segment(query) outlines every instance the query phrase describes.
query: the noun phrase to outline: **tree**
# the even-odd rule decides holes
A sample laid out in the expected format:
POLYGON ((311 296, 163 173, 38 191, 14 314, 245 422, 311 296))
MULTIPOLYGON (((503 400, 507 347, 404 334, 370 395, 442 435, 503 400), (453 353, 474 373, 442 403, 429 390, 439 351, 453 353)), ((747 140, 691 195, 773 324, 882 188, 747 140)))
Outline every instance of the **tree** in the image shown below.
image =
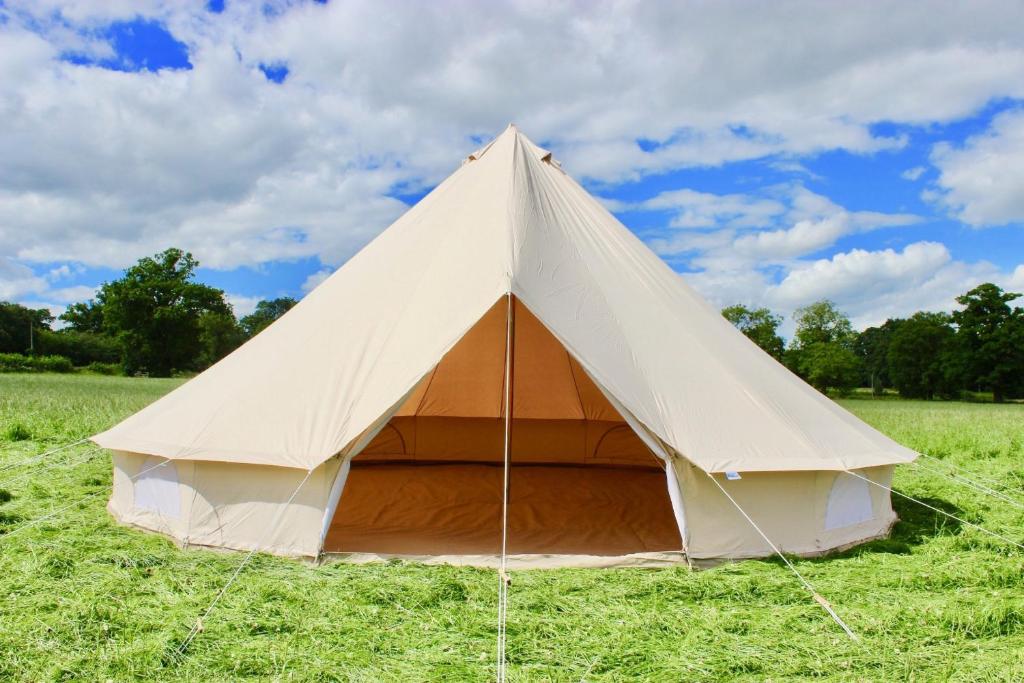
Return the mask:
POLYGON ((777 330, 782 321, 782 317, 774 314, 767 308, 750 309, 743 305, 737 304, 722 309, 723 316, 762 349, 777 360, 782 360, 784 347, 783 339, 778 335, 777 330))
POLYGON ((831 388, 844 391, 856 386, 860 378, 860 361, 852 350, 855 335, 848 317, 838 310, 831 301, 822 300, 801 308, 794 312, 796 328, 791 348, 785 353, 784 360, 789 367, 824 394, 831 388))
POLYGON ((1019 307, 1011 307, 1008 303, 1022 297, 1020 293, 1005 292, 993 283, 983 283, 956 299, 963 309, 952 313, 952 320, 957 326, 953 348, 949 356, 952 375, 966 386, 983 386, 991 390, 994 402, 1003 402, 1008 392, 1020 390, 1024 371, 1024 311, 1019 307))
POLYGON ((861 367, 858 359, 850 349, 834 343, 815 342, 800 350, 800 374, 813 386, 824 394, 831 388, 844 393, 856 386, 861 376, 861 367))
POLYGON ((102 304, 93 299, 87 302, 75 303, 70 305, 59 318, 67 323, 69 328, 81 332, 100 334, 104 333, 102 304))
POLYGON ((66 357, 76 366, 84 366, 94 362, 103 363, 120 363, 121 353, 116 340, 108 335, 80 331, 73 329, 63 329, 58 331, 41 330, 37 338, 36 347, 39 353, 45 355, 58 355, 66 357))
POLYGON ((239 323, 245 334, 246 338, 252 338, 279 318, 298 303, 295 299, 288 297, 281 297, 276 299, 260 301, 252 314, 242 317, 239 323))
POLYGON ((944 368, 945 360, 954 337, 954 333, 948 314, 940 313, 917 312, 909 319, 903 321, 893 333, 887 351, 888 373, 902 397, 931 399, 936 395, 950 395, 952 390, 944 368))
POLYGON ((203 346, 200 321, 204 314, 233 315, 222 290, 194 282, 194 276, 198 263, 191 254, 172 247, 157 255, 140 259, 137 264, 126 270, 122 278, 102 285, 93 305, 102 306, 103 329, 119 341, 125 371, 131 374, 142 371, 157 376, 168 376, 176 371, 196 369, 200 365, 203 346))
POLYGON ((858 334, 854 340, 852 349, 855 355, 859 358, 865 374, 863 378, 864 383, 872 388, 872 392, 876 395, 881 395, 883 390, 892 385, 889 371, 888 350, 893 335, 904 321, 900 319, 889 319, 882 325, 878 327, 869 327, 858 334))
POLYGON ((828 300, 821 300, 794 311, 794 317, 796 328, 794 339, 798 347, 807 347, 816 343, 836 343, 848 348, 852 347, 853 340, 855 335, 849 318, 837 309, 834 303, 828 300))
POLYGON ((42 330, 49 330, 54 318, 48 309, 31 309, 16 303, 0 301, 0 352, 11 353, 26 353, 34 344, 36 335, 42 330))
POLYGON ((196 362, 197 368, 206 368, 220 360, 241 345, 245 340, 245 334, 233 314, 213 311, 202 313, 199 319, 199 334, 201 350, 196 362))

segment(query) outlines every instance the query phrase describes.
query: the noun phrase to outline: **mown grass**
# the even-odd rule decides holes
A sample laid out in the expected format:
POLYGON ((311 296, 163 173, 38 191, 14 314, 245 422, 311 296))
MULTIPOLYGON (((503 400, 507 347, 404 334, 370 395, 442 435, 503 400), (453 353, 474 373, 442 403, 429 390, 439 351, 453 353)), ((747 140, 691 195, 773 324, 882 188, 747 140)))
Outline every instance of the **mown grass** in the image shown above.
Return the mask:
MULTIPOLYGON (((0 563, 0 680, 485 680, 493 675, 497 579, 493 571, 396 563, 376 566, 311 565, 257 555, 216 608, 184 657, 174 650, 243 557, 237 554, 198 550, 181 551, 162 538, 115 525, 103 509, 110 482, 110 458, 83 446, 53 455, 51 466, 5 467, 31 455, 100 430, 170 389, 177 382, 96 376, 0 375, 0 491, 0 563), (74 501, 82 501, 47 522, 5 538, 3 534, 74 501)), ((1007 681, 1024 679, 1024 552, 898 499, 900 521, 891 537, 826 559, 795 561, 800 571, 828 598, 862 639, 849 642, 778 561, 747 561, 696 573, 680 568, 657 570, 570 570, 517 572, 511 589, 508 622, 510 677, 514 680, 829 680, 1007 681)), ((853 400, 843 405, 903 443, 1012 486, 1016 500, 1024 500, 1024 406, 853 400)), ((904 467, 897 476, 897 489, 1023 542, 1024 510, 977 494, 918 468, 904 467)))

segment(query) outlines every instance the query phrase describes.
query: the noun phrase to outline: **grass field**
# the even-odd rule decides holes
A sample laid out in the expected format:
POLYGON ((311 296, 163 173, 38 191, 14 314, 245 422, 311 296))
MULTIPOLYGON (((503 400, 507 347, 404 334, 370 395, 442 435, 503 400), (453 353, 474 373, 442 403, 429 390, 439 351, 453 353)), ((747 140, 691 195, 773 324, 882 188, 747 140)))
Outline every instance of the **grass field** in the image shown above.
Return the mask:
MULTIPOLYGON (((216 608, 183 658, 173 655, 179 643, 241 560, 241 554, 179 549, 160 537, 116 526, 103 509, 110 486, 110 459, 83 446, 53 455, 49 467, 8 465, 100 430, 173 388, 178 381, 89 376, 0 375, 0 679, 27 680, 484 680, 493 676, 497 580, 493 571, 405 564, 315 566, 257 555, 216 608), (22 525, 76 500, 81 502, 44 523, 4 537, 22 525)), ((510 596, 508 627, 511 680, 831 680, 1024 681, 1024 552, 898 499, 894 503, 902 520, 889 538, 826 559, 795 561, 798 568, 833 604, 862 640, 851 643, 778 561, 748 561, 706 570, 559 570, 516 573, 510 596)), ((1024 406, 850 399, 844 406, 901 442, 1005 483, 1017 500, 1024 501, 1024 406)), ((908 465, 896 474, 897 489, 1023 542, 1024 512, 908 465)))

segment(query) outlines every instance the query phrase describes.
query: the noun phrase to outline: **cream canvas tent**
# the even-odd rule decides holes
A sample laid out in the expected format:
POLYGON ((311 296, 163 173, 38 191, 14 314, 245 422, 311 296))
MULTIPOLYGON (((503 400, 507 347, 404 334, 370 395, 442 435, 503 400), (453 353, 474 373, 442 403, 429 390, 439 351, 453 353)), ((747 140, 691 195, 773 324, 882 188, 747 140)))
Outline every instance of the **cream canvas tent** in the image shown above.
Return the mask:
POLYGON ((114 487, 108 509, 120 521, 169 535, 182 544, 258 550, 310 558, 333 552, 349 557, 412 556, 435 561, 489 563, 501 549, 505 427, 510 428, 507 532, 512 566, 653 564, 689 558, 737 558, 770 554, 770 547, 723 492, 723 488, 783 551, 812 555, 886 534, 895 518, 887 492, 855 475, 889 486, 893 466, 916 455, 869 427, 796 378, 738 332, 539 148, 511 125, 277 322, 215 366, 93 440, 114 452, 114 487))

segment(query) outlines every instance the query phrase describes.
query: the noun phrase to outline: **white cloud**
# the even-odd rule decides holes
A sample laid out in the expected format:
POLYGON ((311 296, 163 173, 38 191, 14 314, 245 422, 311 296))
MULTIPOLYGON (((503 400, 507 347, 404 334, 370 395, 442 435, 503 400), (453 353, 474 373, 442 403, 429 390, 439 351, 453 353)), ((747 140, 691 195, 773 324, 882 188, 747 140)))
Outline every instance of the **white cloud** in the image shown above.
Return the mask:
POLYGON ((0 300, 19 300, 27 295, 47 289, 49 285, 45 278, 37 276, 31 268, 0 255, 0 300))
POLYGON ((50 299, 65 304, 73 303, 90 300, 95 297, 98 287, 81 285, 54 289, 48 289, 43 293, 50 299))
POLYGON ((832 245, 842 236, 884 228, 910 225, 920 220, 917 216, 864 211, 849 211, 798 184, 768 189, 772 197, 731 194, 719 195, 683 190, 665 192, 643 202, 617 208, 672 209, 677 213, 669 225, 675 228, 717 228, 712 232, 663 234, 650 240, 655 251, 668 256, 696 250, 705 252, 692 263, 701 267, 723 268, 727 263, 739 268, 755 265, 781 264, 832 245))
POLYGON ((235 315, 238 319, 254 312, 257 305, 265 297, 257 296, 249 296, 233 293, 225 293, 225 298, 232 307, 235 315))
POLYGON ((733 227, 752 227, 761 226, 771 222, 786 209, 780 201, 737 194, 719 195, 694 191, 689 189, 681 189, 665 192, 632 206, 636 208, 651 210, 672 210, 675 214, 670 223, 671 227, 684 228, 699 228, 725 225, 733 227))
POLYGON ((1024 292, 1024 264, 1022 264, 1017 266, 1007 282, 1007 287, 1015 291, 1024 292))
MULTIPOLYGON (((994 98, 1024 98, 1024 5, 980 2, 933 11, 899 1, 867 3, 644 3, 630 0, 598 3, 463 3, 454 22, 450 5, 418 2, 394 8, 367 1, 279 6, 283 13, 263 12, 263 3, 229 2, 220 15, 170 0, 8 0, 0 13, 0 199, 0 297, 60 301, 48 293, 69 276, 60 263, 121 267, 173 244, 192 251, 206 267, 227 269, 279 260, 317 257, 330 267, 340 264, 405 209, 390 193, 396 186, 413 192, 439 181, 477 144, 468 136, 496 134, 510 119, 556 152, 569 172, 606 184, 681 167, 704 167, 770 155, 797 173, 801 158, 834 148, 864 155, 906 145, 906 137, 875 133, 873 122, 925 125, 965 118, 994 98), (112 47, 94 32, 112 20, 158 19, 188 46, 192 71, 118 72, 59 61, 61 52, 110 57, 112 47), (281 62, 290 70, 284 84, 269 83, 257 65, 281 62), (654 141, 646 152, 636 140, 654 141), (49 270, 40 277, 28 264, 49 270)), ((912 222, 909 215, 849 211, 800 188, 750 195, 676 191, 647 204, 674 213, 673 229, 653 241, 665 255, 699 252, 695 281, 766 293, 807 259, 845 235, 912 222)), ((934 157, 945 202, 972 224, 1020 219, 1018 114, 1001 117, 991 132, 957 149, 939 148, 934 157)))
POLYGON ((309 275, 301 285, 301 289, 304 293, 308 293, 318 286, 334 272, 332 269, 326 268, 313 273, 309 275))
POLYGON ((937 200, 963 221, 973 226, 999 225, 1024 221, 1024 149, 1024 110, 1017 109, 997 115, 986 133, 969 138, 960 148, 942 142, 934 147, 931 159, 940 172, 937 182, 938 191, 925 196, 937 200))
POLYGON ((943 244, 931 242, 918 242, 909 245, 899 252, 892 249, 873 251, 856 249, 793 267, 773 291, 771 299, 794 306, 815 298, 848 299, 852 293, 868 302, 891 291, 895 282, 913 288, 952 260, 948 250, 943 244))
MULTIPOLYGON (((391 187, 432 185, 455 166, 453 160, 474 146, 468 134, 491 135, 513 118, 531 135, 552 145, 571 172, 609 181, 682 166, 701 166, 780 153, 788 158, 838 148, 866 154, 905 142, 871 133, 872 122, 930 123, 968 115, 993 97, 1024 96, 1024 42, 1014 27, 1024 22, 1020 5, 974 4, 929 14, 929 31, 921 31, 921 9, 899 2, 858 5, 659 4, 624 2, 561 6, 528 2, 461 6, 457 23, 446 6, 420 3, 386 11, 371 1, 292 6, 279 15, 263 12, 259 4, 232 3, 218 16, 186 3, 51 1, 10 3, 0 36, 0 250, 28 263, 77 259, 90 265, 121 266, 173 243, 191 249, 206 266, 224 268, 313 255, 337 266, 404 209, 386 194, 391 187), (104 45, 74 46, 92 28, 137 15, 162 21, 188 48, 193 70, 125 73, 55 61, 68 48, 103 53, 104 45), (256 66, 268 62, 286 63, 291 73, 283 84, 270 83, 256 66), (639 137, 661 142, 646 153, 635 142, 639 137), (36 32, 27 29, 22 16, 32 16, 36 32)), ((707 221, 707 215, 696 209, 678 220, 707 221)))
POLYGON ((927 169, 923 166, 916 166, 906 170, 901 173, 901 178, 911 181, 916 181, 924 174, 927 169))
POLYGON ((905 317, 919 310, 950 311, 955 305, 955 297, 987 280, 1011 289, 1024 279, 1024 264, 1009 274, 986 262, 967 263, 953 259, 945 245, 933 242, 915 242, 900 250, 886 249, 874 251, 855 249, 818 260, 794 262, 777 282, 763 272, 753 269, 738 271, 707 271, 685 276, 686 280, 719 306, 740 302, 750 305, 766 306, 785 315, 782 332, 789 337, 793 330, 792 311, 822 298, 831 299, 847 314, 857 329, 879 324, 891 317, 905 317))
POLYGON ((921 218, 908 214, 852 211, 798 184, 768 188, 772 209, 742 213, 744 207, 759 206, 759 198, 739 195, 716 196, 684 191, 669 191, 644 202, 617 206, 618 211, 639 208, 671 208, 684 213, 706 208, 707 220, 688 222, 702 226, 713 222, 718 228, 667 229, 651 241, 652 247, 696 272, 685 273, 683 278, 718 306, 740 303, 768 307, 786 317, 782 332, 792 334, 792 311, 821 298, 832 298, 861 327, 879 323, 890 317, 906 316, 917 310, 949 310, 954 304, 954 297, 985 280, 1008 284, 1014 277, 985 262, 970 264, 954 260, 946 246, 936 242, 915 242, 899 250, 850 249, 822 259, 814 256, 849 235, 916 224, 921 218))

